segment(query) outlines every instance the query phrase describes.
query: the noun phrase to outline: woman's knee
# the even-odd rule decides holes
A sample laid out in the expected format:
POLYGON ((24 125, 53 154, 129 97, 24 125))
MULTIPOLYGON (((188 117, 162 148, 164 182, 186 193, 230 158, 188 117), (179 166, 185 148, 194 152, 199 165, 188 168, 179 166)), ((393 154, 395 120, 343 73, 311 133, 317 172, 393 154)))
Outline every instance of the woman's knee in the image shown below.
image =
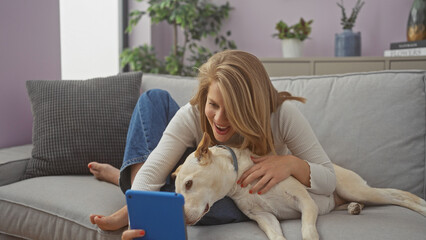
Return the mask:
POLYGON ((179 108, 178 104, 176 102, 167 91, 160 89, 152 89, 143 93, 140 98, 138 104, 139 108, 145 111, 149 111, 154 108, 156 113, 160 112, 164 114, 167 119, 167 123, 172 118, 179 108))
POLYGON ((136 107, 138 109, 142 109, 146 110, 146 108, 150 108, 155 106, 155 108, 157 108, 163 105, 167 109, 169 104, 170 106, 170 102, 174 101, 171 97, 171 96, 166 90, 158 89, 150 89, 141 94, 138 100, 136 107))
POLYGON ((168 91, 160 89, 152 89, 145 91, 141 96, 141 98, 146 98, 152 101, 161 100, 167 99, 167 100, 171 98, 171 96, 168 91))

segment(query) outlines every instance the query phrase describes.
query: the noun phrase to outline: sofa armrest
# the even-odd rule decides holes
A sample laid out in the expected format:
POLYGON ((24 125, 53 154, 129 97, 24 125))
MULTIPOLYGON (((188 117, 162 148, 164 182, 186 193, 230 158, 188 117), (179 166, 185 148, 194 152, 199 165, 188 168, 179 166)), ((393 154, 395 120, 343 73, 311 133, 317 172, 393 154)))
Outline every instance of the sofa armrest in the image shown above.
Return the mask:
POLYGON ((0 149, 0 186, 6 185, 12 183, 19 181, 22 177, 26 169, 27 163, 31 156, 32 146, 31 144, 27 145, 0 149))

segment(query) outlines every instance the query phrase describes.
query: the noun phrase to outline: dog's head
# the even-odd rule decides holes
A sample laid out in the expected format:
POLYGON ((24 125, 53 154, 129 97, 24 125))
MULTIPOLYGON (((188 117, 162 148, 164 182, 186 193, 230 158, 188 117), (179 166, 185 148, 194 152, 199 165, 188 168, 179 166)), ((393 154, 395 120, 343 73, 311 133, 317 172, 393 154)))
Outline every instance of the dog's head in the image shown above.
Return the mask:
POLYGON ((221 198, 225 197, 235 183, 236 179, 233 166, 230 160, 230 156, 227 150, 215 147, 209 148, 211 140, 206 132, 196 151, 189 155, 183 165, 178 168, 174 174, 176 177, 175 186, 176 184, 176 192, 182 194, 185 200, 184 210, 187 224, 193 225, 202 218, 210 209, 213 204, 221 198))

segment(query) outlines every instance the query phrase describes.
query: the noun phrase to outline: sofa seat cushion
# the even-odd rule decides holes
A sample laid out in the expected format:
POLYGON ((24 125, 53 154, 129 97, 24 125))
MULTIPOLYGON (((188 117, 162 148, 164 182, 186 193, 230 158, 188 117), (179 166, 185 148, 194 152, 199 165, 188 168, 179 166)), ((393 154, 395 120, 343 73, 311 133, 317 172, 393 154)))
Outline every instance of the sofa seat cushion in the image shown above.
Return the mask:
MULTIPOLYGON (((408 209, 396 206, 375 206, 373 207, 366 207, 360 215, 350 215, 345 211, 334 211, 326 215, 319 216, 317 223, 317 228, 321 239, 334 240, 366 240, 385 239, 389 240, 393 239, 416 240, 423 239, 426 235, 426 218, 419 214, 408 209)), ((188 229, 188 239, 192 239, 215 240, 219 239, 223 240, 268 239, 264 233, 255 222, 244 222, 213 226, 193 226, 188 229)), ((282 221, 281 224, 284 234, 287 239, 302 239, 301 232, 301 221, 298 219, 292 220, 282 221)))
POLYGON ((124 196, 118 187, 114 185, 96 180, 93 176, 49 176, 47 177, 39 177, 26 180, 0 187, 0 232, 10 235, 28 239, 120 239, 122 231, 110 232, 105 232, 99 229, 90 222, 89 216, 94 213, 108 216, 125 205, 125 200, 124 196))
MULTIPOLYGON (((124 206, 125 198, 117 186, 97 180, 90 176, 49 176, 29 179, 0 187, 0 233, 28 239, 117 239, 121 239, 121 230, 113 232, 105 232, 90 223, 89 216, 93 213, 105 215, 109 215, 124 206)), ((426 218, 415 212, 401 207, 393 206, 377 206, 373 207, 366 207, 360 215, 356 216, 349 215, 346 211, 335 211, 323 216, 319 216, 317 225, 320 236, 324 239, 402 239, 406 240, 422 239, 426 234, 426 218)), ((187 228, 188 239, 222 239, 268 239, 264 233, 254 221, 240 223, 209 226, 191 226, 187 228)), ((301 239, 301 224, 299 219, 280 222, 285 235, 289 239, 301 239)))

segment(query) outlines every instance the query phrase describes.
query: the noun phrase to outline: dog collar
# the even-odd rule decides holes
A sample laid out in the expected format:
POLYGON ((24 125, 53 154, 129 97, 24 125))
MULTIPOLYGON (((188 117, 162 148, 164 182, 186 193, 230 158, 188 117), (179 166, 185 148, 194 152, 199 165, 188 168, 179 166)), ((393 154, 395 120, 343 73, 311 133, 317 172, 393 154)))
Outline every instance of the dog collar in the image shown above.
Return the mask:
POLYGON ((223 145, 217 145, 217 147, 223 148, 229 150, 229 151, 231 154, 233 161, 234 169, 238 174, 238 165, 237 158, 235 153, 230 147, 223 145))

